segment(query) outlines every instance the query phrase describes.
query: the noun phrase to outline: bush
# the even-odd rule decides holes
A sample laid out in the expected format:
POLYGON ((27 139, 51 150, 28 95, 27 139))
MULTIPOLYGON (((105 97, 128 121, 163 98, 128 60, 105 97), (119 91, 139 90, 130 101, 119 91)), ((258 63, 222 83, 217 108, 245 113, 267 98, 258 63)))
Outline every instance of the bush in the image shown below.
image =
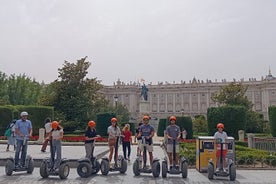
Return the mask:
POLYGON ((110 122, 111 118, 115 117, 115 114, 113 113, 99 113, 101 114, 97 114, 97 118, 96 125, 97 133, 102 136, 106 136, 108 135, 107 133, 107 129, 111 124, 110 122))
POLYGON ((168 125, 167 119, 160 119, 159 122, 158 127, 157 136, 164 136, 164 132, 166 129, 166 128, 168 125))
POLYGON ((268 109, 269 119, 270 127, 272 136, 275 137, 276 137, 276 106, 270 106, 268 109))

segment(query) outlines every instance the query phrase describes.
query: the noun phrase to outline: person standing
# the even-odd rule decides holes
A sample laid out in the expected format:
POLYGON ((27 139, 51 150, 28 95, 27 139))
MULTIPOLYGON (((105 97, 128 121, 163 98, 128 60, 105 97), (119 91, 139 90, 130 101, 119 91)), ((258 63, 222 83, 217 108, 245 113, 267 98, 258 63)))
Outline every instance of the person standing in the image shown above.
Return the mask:
POLYGON ((45 126, 45 133, 46 133, 45 135, 45 139, 42 145, 41 152, 45 152, 46 150, 47 145, 48 145, 49 140, 50 136, 49 138, 49 133, 50 133, 52 129, 51 126, 51 120, 49 117, 45 119, 45 123, 44 128, 45 126))
POLYGON ((7 136, 8 141, 7 142, 7 146, 6 150, 7 152, 10 151, 9 148, 10 145, 13 145, 14 147, 14 152, 16 148, 15 144, 16 146, 15 130, 15 126, 16 120, 14 120, 8 125, 7 129, 10 129, 10 135, 7 136))
POLYGON ((91 159, 93 158, 93 154, 95 145, 95 142, 98 137, 99 137, 101 136, 97 135, 95 127, 96 125, 97 124, 93 121, 89 121, 88 124, 85 134, 85 146, 86 154, 86 158, 91 159))
POLYGON ((27 152, 27 147, 29 138, 32 137, 32 125, 31 121, 27 119, 28 113, 24 111, 22 112, 21 113, 21 119, 17 120, 15 124, 16 143, 15 162, 15 167, 17 168, 21 166, 21 167, 25 167, 25 163, 27 152), (21 160, 20 158, 21 163, 19 165, 19 155, 22 150, 21 156, 21 160))
POLYGON ((219 167, 219 159, 222 153, 222 157, 224 170, 226 173, 226 157, 227 151, 226 144, 222 144, 225 143, 228 137, 226 132, 222 130, 224 130, 224 124, 222 123, 218 123, 217 126, 217 132, 215 132, 214 137, 217 143, 216 144, 216 163, 217 171, 219 170, 218 165, 219 167))
POLYGON ((123 129, 122 132, 123 139, 122 142, 123 150, 124 158, 129 161, 130 161, 131 148, 132 140, 132 132, 130 130, 130 125, 128 124, 126 124, 123 129))
POLYGON ((61 142, 63 137, 63 129, 56 120, 51 123, 51 126, 52 130, 50 131, 49 136, 52 142, 52 149, 54 149, 50 152, 52 152, 52 156, 54 159, 56 154, 56 158, 54 162, 54 170, 58 169, 60 165, 61 159, 62 150, 62 146, 61 142))
MULTIPOLYGON (((111 126, 109 126, 107 130, 108 136, 108 141, 110 153, 109 154, 109 159, 110 163, 111 163, 114 150, 114 145, 115 147, 117 137, 120 137, 121 136, 121 132, 119 127, 117 125, 117 117, 116 119, 115 117, 111 119, 111 126)), ((116 161, 118 158, 118 151, 116 155, 116 161)))
MULTIPOLYGON (((154 135, 154 127, 149 124, 150 117, 146 115, 144 117, 143 115, 143 120, 144 124, 140 126, 139 133, 138 137, 141 137, 143 140, 143 136, 145 138, 146 150, 148 151, 150 160, 150 165, 152 169, 153 159, 153 142, 152 138, 154 135)), ((144 149, 143 145, 142 147, 141 145, 141 151, 145 150, 144 149)), ((145 156, 147 155, 143 155, 143 160, 145 160, 145 156)), ((146 163, 144 163, 144 168, 146 168, 146 163)))
POLYGON ((179 166, 179 145, 178 141, 180 137, 180 127, 175 124, 176 120, 176 117, 174 116, 172 116, 169 118, 170 124, 166 129, 166 135, 168 140, 167 147, 167 151, 169 159, 170 164, 170 168, 172 167, 173 163, 173 145, 173 141, 175 141, 175 154, 176 152, 175 159, 175 165, 178 166, 179 166))
POLYGON ((187 134, 187 132, 185 128, 183 128, 182 131, 182 139, 185 140, 186 140, 187 134))
POLYGON ((137 136, 139 135, 140 126, 143 124, 141 121, 138 125, 138 126, 135 130, 134 142, 136 143, 136 139, 137 141, 137 156, 140 156, 141 155, 141 151, 140 146, 141 148, 141 142, 142 138, 137 136))

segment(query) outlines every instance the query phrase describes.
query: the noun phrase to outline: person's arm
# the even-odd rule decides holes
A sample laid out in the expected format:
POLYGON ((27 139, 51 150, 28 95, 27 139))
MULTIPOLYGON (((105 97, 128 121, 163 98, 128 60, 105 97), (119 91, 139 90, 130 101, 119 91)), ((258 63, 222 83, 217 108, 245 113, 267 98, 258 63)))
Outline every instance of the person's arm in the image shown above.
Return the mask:
POLYGON ((29 130, 29 137, 32 137, 33 129, 31 127, 29 130))
POLYGON ((60 131, 60 135, 59 139, 62 140, 63 138, 63 133, 64 135, 63 131, 60 131))

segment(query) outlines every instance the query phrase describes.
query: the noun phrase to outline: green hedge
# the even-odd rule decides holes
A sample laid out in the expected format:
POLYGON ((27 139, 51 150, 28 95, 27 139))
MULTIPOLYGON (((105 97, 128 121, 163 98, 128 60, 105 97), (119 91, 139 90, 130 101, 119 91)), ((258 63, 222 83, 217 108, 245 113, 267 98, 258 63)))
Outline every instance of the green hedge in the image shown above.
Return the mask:
POLYGON ((236 139, 238 139, 238 131, 241 130, 245 130, 246 116, 246 109, 242 106, 224 106, 220 107, 214 107, 208 108, 207 112, 208 132, 209 135, 214 135, 214 134, 217 130, 216 126, 219 122, 223 123, 225 127, 224 131, 226 131, 228 135, 228 136, 232 136, 236 139))
POLYGON ((113 113, 99 113, 98 115, 97 113, 96 129, 98 134, 105 137, 105 136, 109 135, 107 133, 107 128, 111 125, 110 121, 112 117, 115 117, 115 114, 113 113))
POLYGON ((270 106, 268 109, 269 116, 269 120, 271 133, 273 137, 276 137, 276 106, 270 106))
POLYGON ((157 132, 157 136, 164 136, 164 130, 166 130, 167 125, 168 127, 168 123, 167 119, 159 119, 158 129, 157 132))
MULTIPOLYGON (((45 106, 24 106, 20 105, 16 106, 1 106, 0 109, 0 116, 2 120, 4 116, 7 122, 3 124, 7 124, 13 119, 20 119, 20 114, 23 110, 24 111, 28 112, 28 119, 32 122, 33 130, 33 135, 38 135, 39 131, 39 128, 44 128, 44 119, 48 117, 53 118, 54 110, 54 108, 53 107, 45 106), (2 113, 6 115, 1 115, 2 113)), ((1 122, 1 128, 3 128, 4 127, 1 122)), ((1 133, 3 131, 2 129, 1 133)))
POLYGON ((14 119, 13 114, 13 108, 8 106, 0 106, 0 118, 1 116, 0 125, 0 135, 4 135, 4 133, 6 129, 6 128, 13 119, 14 119))

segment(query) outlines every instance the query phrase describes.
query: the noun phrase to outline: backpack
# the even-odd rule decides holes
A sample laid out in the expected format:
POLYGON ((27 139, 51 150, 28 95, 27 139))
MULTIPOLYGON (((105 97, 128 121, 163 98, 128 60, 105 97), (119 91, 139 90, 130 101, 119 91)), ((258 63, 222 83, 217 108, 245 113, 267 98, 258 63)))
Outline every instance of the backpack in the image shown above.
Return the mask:
POLYGON ((11 128, 9 128, 5 131, 4 136, 6 137, 10 137, 12 132, 11 128))

